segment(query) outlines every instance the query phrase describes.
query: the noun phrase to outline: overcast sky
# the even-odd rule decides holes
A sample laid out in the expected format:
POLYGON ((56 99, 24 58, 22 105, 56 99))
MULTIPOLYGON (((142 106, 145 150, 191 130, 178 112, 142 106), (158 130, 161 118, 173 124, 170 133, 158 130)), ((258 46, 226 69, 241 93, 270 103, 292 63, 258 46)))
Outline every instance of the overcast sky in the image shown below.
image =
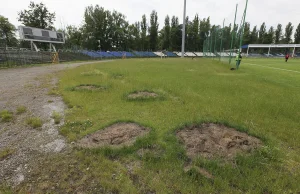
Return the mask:
MULTIPOLYGON (((60 28, 67 25, 80 25, 83 20, 83 15, 85 7, 98 4, 106 9, 112 10, 116 10, 126 15, 129 22, 132 23, 136 21, 140 21, 143 14, 146 14, 148 19, 151 11, 155 9, 158 13, 159 19, 160 29, 163 25, 166 14, 178 16, 181 22, 183 17, 183 0, 41 0, 34 0, 35 3, 43 2, 51 11, 56 13, 56 18, 55 27, 60 28)), ((300 0, 291 0, 287 1, 283 0, 249 0, 247 19, 245 19, 251 23, 251 28, 255 25, 261 25, 261 23, 265 21, 268 26, 277 26, 278 23, 282 23, 284 27, 288 22, 292 22, 295 27, 300 23, 300 0)), ((187 15, 193 18, 197 12, 201 18, 210 16, 213 24, 222 24, 224 18, 226 19, 226 23, 232 23, 234 19, 235 5, 239 3, 238 23, 240 23, 241 17, 245 4, 245 0, 187 0, 187 15)), ((18 12, 28 7, 30 0, 1 0, 0 14, 8 18, 10 22, 17 26, 21 24, 17 20, 18 12)))

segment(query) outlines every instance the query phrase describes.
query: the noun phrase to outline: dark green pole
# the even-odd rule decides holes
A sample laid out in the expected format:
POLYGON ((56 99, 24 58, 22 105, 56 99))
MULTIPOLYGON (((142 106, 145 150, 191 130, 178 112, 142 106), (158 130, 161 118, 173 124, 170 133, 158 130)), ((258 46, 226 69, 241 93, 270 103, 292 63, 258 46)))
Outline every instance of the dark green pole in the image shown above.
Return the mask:
POLYGON ((245 23, 247 11, 248 0, 246 0, 246 5, 244 13, 243 23, 243 27, 242 28, 240 42, 239 48, 240 50, 243 42, 243 38, 245 23))
MULTIPOLYGON (((245 8, 243 21, 243 25, 241 33, 240 43, 239 48, 239 54, 241 51, 241 49, 243 41, 244 30, 246 18, 248 4, 248 0, 246 0, 246 4, 245 8)), ((238 64, 237 69, 239 69, 239 65, 238 64)))
POLYGON ((220 49, 220 53, 219 62, 221 60, 221 56, 223 43, 223 38, 224 30, 225 18, 223 21, 223 25, 221 38, 220 49))
POLYGON ((238 4, 236 4, 236 9, 234 23, 232 37, 230 51, 230 57, 229 64, 231 64, 232 56, 232 50, 234 39, 235 32, 236 18, 237 14, 238 4))

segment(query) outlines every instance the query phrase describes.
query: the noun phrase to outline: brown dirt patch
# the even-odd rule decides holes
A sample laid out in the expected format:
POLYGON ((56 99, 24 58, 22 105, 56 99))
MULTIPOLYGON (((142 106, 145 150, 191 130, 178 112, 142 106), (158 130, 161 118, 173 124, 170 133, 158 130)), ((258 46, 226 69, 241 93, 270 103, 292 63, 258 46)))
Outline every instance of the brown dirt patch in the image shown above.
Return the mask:
POLYGON ((103 86, 89 85, 79 85, 81 86, 77 86, 76 85, 75 90, 90 90, 91 91, 104 90, 107 88, 103 86))
POLYGON ((149 129, 141 126, 134 123, 119 123, 108 127, 103 130, 98 131, 92 134, 87 136, 79 141, 79 145, 80 147, 89 148, 94 148, 106 146, 125 146, 132 145, 135 141, 137 137, 139 137, 143 136, 151 130, 149 129))
POLYGON ((141 92, 136 92, 128 95, 128 98, 131 99, 147 98, 157 98, 158 96, 159 95, 153 92, 139 91, 141 92))
POLYGON ((220 157, 228 159, 235 157, 237 153, 248 153, 262 145, 262 143, 258 138, 252 137, 245 133, 239 132, 232 128, 229 128, 223 125, 208 123, 210 124, 203 124, 199 126, 195 126, 189 127, 177 132, 177 136, 180 140, 186 146, 187 154, 191 159, 200 155, 206 158, 220 157))

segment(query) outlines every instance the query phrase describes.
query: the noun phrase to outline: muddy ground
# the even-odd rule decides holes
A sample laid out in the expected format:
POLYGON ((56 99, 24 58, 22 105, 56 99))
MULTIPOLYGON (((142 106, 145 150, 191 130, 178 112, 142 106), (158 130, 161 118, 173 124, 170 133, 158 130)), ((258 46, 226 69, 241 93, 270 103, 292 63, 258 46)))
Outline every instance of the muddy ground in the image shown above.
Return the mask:
POLYGON ((146 98, 157 98, 158 96, 159 95, 153 92, 139 91, 140 92, 133 93, 128 95, 128 98, 131 99, 138 99, 143 98, 141 99, 146 98))
POLYGON ((61 97, 49 95, 49 89, 54 88, 58 81, 55 75, 56 72, 70 68, 74 68, 84 64, 95 63, 95 62, 68 64, 52 65, 46 66, 25 68, 5 69, 0 70, 0 110, 7 110, 13 113, 13 120, 6 123, 0 121, 0 152, 6 149, 10 150, 11 154, 4 158, 0 159, 0 184, 8 184, 15 187, 25 180, 27 173, 30 173, 35 161, 42 160, 50 154, 63 154, 70 151, 70 145, 67 144, 65 138, 59 134, 58 129, 60 125, 63 125, 63 119, 64 111, 66 107, 63 102, 61 97), (43 123, 42 127, 38 129, 34 129, 26 124, 26 119, 32 117, 37 117, 41 119, 43 123), (55 125, 54 120, 51 118, 54 111, 62 115, 62 120, 59 125, 55 125), (28 111, 22 114, 17 114, 17 108, 24 105, 28 111))
POLYGON ((106 146, 112 146, 116 147, 121 146, 127 146, 131 145, 135 142, 136 138, 146 135, 150 130, 151 129, 146 128, 134 123, 118 123, 104 129, 87 136, 84 138, 80 140, 78 145, 81 147, 88 148, 94 148, 106 146))
POLYGON ((260 140, 245 133, 240 132, 233 128, 230 128, 223 125, 211 123, 205 123, 198 126, 191 126, 177 132, 177 136, 184 145, 187 151, 187 155, 191 158, 194 158, 200 156, 207 158, 221 157, 225 159, 231 159, 235 157, 239 153, 249 153, 262 145, 262 143, 260 140))

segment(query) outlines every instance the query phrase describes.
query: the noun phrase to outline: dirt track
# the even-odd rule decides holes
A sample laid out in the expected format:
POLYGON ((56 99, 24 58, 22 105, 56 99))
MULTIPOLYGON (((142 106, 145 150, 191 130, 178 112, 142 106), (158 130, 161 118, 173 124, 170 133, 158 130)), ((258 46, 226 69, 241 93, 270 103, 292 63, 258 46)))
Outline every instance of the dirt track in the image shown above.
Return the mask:
POLYGON ((6 123, 0 121, 0 152, 6 149, 10 149, 14 153, 4 159, 0 160, 0 185, 4 183, 8 183, 13 186, 20 184, 24 180, 26 180, 26 174, 31 171, 31 165, 40 158, 52 153, 61 153, 68 152, 70 146, 66 144, 65 139, 58 132, 58 127, 63 124, 63 119, 59 125, 55 125, 54 121, 51 117, 54 110, 63 116, 65 107, 61 97, 48 95, 49 89, 55 87, 58 79, 54 76, 47 76, 64 69, 77 67, 84 64, 97 63, 95 62, 69 64, 65 64, 26 68, 21 68, 0 70, 0 111, 4 109, 13 112, 13 120, 6 123), (43 124, 42 129, 33 129, 26 124, 26 119, 32 116, 42 118, 43 124), (26 106, 27 112, 20 115, 16 115, 16 109, 20 106, 26 106))

